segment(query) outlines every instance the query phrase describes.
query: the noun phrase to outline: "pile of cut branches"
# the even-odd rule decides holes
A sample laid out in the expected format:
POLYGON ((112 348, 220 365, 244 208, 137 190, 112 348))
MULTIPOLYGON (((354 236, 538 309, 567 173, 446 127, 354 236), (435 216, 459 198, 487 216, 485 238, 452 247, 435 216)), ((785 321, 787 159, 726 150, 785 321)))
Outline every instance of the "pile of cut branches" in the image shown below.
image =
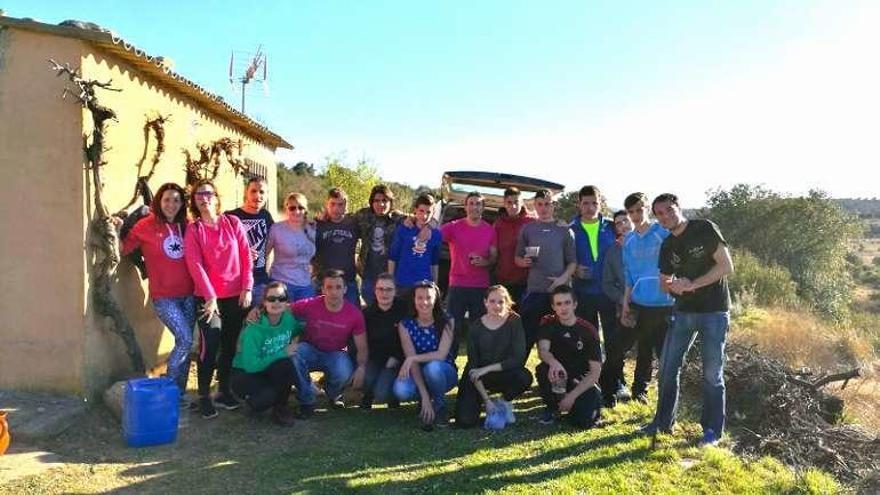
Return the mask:
MULTIPOLYGON (((840 373, 817 375, 808 370, 792 370, 778 361, 758 352, 755 348, 735 343, 728 343, 725 372, 730 430, 736 437, 735 451, 755 455, 770 455, 797 468, 816 467, 832 473, 842 481, 857 485, 862 490, 880 489, 880 438, 860 426, 841 423, 844 401, 825 390, 828 385, 842 383, 844 388, 850 380, 861 376, 858 368, 840 373)), ((702 375, 700 359, 690 359, 683 373, 684 386, 694 391, 700 390, 702 375)))

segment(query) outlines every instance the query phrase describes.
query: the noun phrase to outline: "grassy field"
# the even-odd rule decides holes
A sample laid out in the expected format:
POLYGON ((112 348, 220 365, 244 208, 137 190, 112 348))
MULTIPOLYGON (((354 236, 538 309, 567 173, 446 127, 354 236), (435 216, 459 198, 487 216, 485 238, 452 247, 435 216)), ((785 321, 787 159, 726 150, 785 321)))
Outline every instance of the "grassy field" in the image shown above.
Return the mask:
MULTIPOLYGON (((696 448, 700 428, 691 421, 680 422, 675 436, 659 436, 656 444, 634 431, 651 417, 652 407, 628 402, 605 414, 604 426, 588 431, 576 431, 560 425, 542 426, 535 421, 542 404, 537 396, 529 394, 516 402, 518 422, 501 431, 442 429, 428 433, 418 430, 415 408, 411 405, 393 411, 380 407, 368 413, 355 408, 338 411, 319 410, 313 419, 298 422, 291 430, 277 427, 265 417, 253 418, 241 411, 222 412, 219 418, 207 421, 191 415, 174 445, 140 449, 125 448, 116 422, 103 407, 93 408, 82 423, 61 436, 38 447, 60 454, 67 464, 44 474, 20 479, 0 488, 0 493, 320 493, 359 491, 367 493, 714 493, 835 493, 841 489, 831 478, 817 472, 795 473, 771 458, 741 460, 724 448, 696 448)), ((685 397, 691 405, 699 399, 685 397)))

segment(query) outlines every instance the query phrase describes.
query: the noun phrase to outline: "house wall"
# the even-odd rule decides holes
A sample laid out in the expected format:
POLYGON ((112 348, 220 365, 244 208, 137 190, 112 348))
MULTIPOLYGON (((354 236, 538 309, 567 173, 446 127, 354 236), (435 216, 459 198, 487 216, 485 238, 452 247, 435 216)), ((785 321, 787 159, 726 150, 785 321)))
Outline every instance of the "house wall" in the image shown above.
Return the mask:
POLYGON ((84 323, 82 173, 82 109, 69 98, 61 99, 64 80, 54 76, 47 59, 68 60, 76 65, 82 49, 78 41, 7 28, 0 31, 0 209, 0 315, 0 386, 29 390, 80 391, 84 345, 83 333, 84 323))
MULTIPOLYGON (((46 58, 80 67, 84 78, 111 82, 119 92, 97 90, 101 104, 114 110, 118 119, 107 124, 103 201, 113 213, 130 202, 138 175, 146 175, 156 148, 155 135, 143 132, 147 119, 161 115, 169 117, 165 124, 165 151, 149 184, 154 192, 163 182, 185 183, 184 148, 197 157, 197 146, 224 137, 244 141, 242 156, 267 166, 270 189, 269 205, 275 205, 275 160, 273 151, 226 124, 222 118, 155 79, 145 76, 118 56, 88 42, 15 29, 5 44, 4 66, 0 66, 0 109, 3 115, 23 115, 24 122, 0 121, 0 158, 4 174, 2 199, 27 206, 26 222, 17 208, 0 208, 0 275, 4 292, 12 296, 0 299, 0 309, 14 328, 0 326, 0 386, 74 392, 90 396, 131 371, 120 337, 107 331, 93 313, 88 294, 92 253, 88 246, 86 226, 94 213, 93 188, 82 154, 82 134, 91 133, 91 116, 69 100, 61 100, 65 79, 53 77, 46 58), (45 279, 52 280, 52 300, 36 301, 33 294, 45 279), (52 356, 51 363, 32 364, 41 356, 52 356), (58 309, 35 308, 35 304, 58 309), (12 237, 6 232, 23 232, 12 237), (34 184, 28 177, 39 177, 34 184)), ((146 281, 141 281, 132 265, 125 260, 119 267, 116 293, 135 330, 148 367, 158 364, 170 349, 172 341, 152 312, 146 281)), ((224 209, 238 207, 243 195, 243 178, 234 174, 230 165, 223 162, 216 182, 224 209)))

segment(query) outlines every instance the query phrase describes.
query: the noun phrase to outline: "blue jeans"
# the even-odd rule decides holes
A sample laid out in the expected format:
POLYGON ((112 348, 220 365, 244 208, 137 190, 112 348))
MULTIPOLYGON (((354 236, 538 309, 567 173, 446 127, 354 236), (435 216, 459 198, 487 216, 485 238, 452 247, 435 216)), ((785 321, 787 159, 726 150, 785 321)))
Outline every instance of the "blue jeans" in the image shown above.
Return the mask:
POLYGON ((369 361, 365 371, 364 385, 363 387, 366 395, 379 403, 387 402, 393 395, 393 385, 398 374, 399 369, 399 365, 391 368, 386 367, 384 363, 369 361))
MULTIPOLYGON (((435 412, 445 409, 445 394, 457 385, 457 369, 447 361, 434 360, 420 365, 422 375, 433 405, 435 412)), ((411 376, 403 380, 398 379, 394 382, 393 389, 395 396, 401 401, 409 401, 419 398, 419 390, 414 380, 411 376)))
POLYGON ((485 312, 485 306, 483 302, 487 288, 456 287, 451 285, 448 289, 447 309, 450 315, 454 320, 454 335, 452 348, 456 356, 458 355, 459 345, 461 337, 464 333, 465 320, 464 316, 467 312, 469 321, 474 321, 480 318, 485 312))
POLYGON ((307 342, 300 342, 297 346, 295 354, 291 357, 296 371, 296 378, 295 383, 297 390, 297 399, 301 405, 313 406, 316 400, 309 373, 313 371, 322 371, 325 379, 324 386, 328 399, 332 400, 340 395, 350 379, 353 372, 353 364, 347 352, 343 351, 323 351, 319 350, 307 342))
POLYGON ((190 354, 193 342, 193 333, 196 319, 194 296, 172 297, 155 299, 152 301, 154 310, 159 320, 167 327, 174 337, 174 347, 169 355, 167 367, 167 375, 174 380, 180 389, 181 395, 185 394, 191 361, 190 354))
POLYGON ((269 282, 256 282, 255 280, 252 290, 252 296, 251 307, 255 307, 259 306, 262 302, 265 295, 266 289, 269 282))
POLYGON ((375 288, 376 278, 362 278, 361 285, 361 290, 362 296, 366 305, 372 304, 376 299, 374 290, 375 288))
POLYGON ((723 373, 725 357, 724 352, 729 323, 729 312, 694 313, 673 311, 660 359, 659 384, 659 395, 657 409, 653 423, 660 430, 672 430, 678 406, 680 383, 680 372, 687 354, 699 332, 701 339, 701 352, 703 363, 703 407, 701 417, 701 423, 704 432, 710 429, 720 436, 725 425, 725 387, 723 373))
POLYGON ((311 285, 302 286, 286 283, 285 284, 286 289, 290 302, 295 302, 304 299, 313 297, 317 295, 315 288, 311 285))

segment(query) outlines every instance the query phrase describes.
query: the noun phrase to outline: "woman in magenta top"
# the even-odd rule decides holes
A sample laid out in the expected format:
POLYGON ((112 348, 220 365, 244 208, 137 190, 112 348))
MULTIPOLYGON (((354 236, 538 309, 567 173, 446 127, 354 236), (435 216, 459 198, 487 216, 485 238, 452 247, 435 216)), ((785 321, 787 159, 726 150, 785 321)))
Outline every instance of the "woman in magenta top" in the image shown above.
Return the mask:
POLYGON ((195 321, 195 305, 193 295, 193 283, 184 260, 184 236, 187 226, 184 188, 174 183, 166 183, 159 187, 150 207, 150 214, 137 222, 123 240, 123 255, 140 248, 144 257, 149 281, 149 291, 154 311, 159 319, 174 336, 175 343, 168 360, 167 375, 179 385, 181 395, 185 394, 190 364, 189 354, 192 344, 192 332, 195 321))
POLYGON ((198 375, 199 411, 204 418, 211 418, 217 415, 214 403, 228 410, 236 409, 240 405, 231 393, 229 381, 232 361, 235 354, 237 341, 241 331, 245 308, 250 307, 253 282, 252 261, 246 235, 240 220, 236 216, 220 214, 220 198, 212 181, 202 179, 194 185, 190 205, 190 210, 194 220, 189 226, 185 237, 186 263, 194 283, 201 343, 198 364, 198 375), (216 366, 220 392, 213 402, 210 396, 210 386, 216 366))

